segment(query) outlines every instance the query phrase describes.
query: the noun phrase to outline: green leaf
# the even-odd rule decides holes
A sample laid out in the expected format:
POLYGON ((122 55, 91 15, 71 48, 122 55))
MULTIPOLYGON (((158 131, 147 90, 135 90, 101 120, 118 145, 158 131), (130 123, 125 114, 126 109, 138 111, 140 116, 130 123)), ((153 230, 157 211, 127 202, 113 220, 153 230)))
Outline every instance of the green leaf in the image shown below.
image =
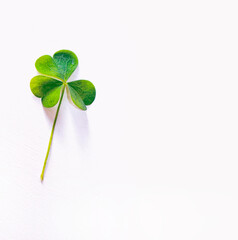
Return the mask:
POLYGON ((60 71, 63 76, 63 80, 67 81, 68 79, 72 74, 77 67, 78 65, 78 59, 76 55, 71 51, 67 50, 60 50, 54 54, 53 58, 55 61, 60 71))
POLYGON ((94 85, 90 81, 86 80, 79 80, 67 83, 67 81, 77 67, 78 63, 77 56, 72 52, 68 50, 60 50, 53 55, 53 57, 46 55, 43 56, 38 59, 35 64, 36 68, 41 75, 39 75, 31 79, 30 86, 32 93, 37 97, 41 98, 43 106, 49 108, 55 106, 59 102, 56 112, 51 132, 50 138, 46 155, 41 175, 41 181, 43 181, 46 166, 49 155, 56 123, 58 116, 60 107, 64 96, 65 88, 67 89, 68 96, 70 96, 74 104, 79 108, 86 111, 87 107, 86 106, 91 104, 94 100, 96 95, 96 91, 94 85))
POLYGON ((72 52, 68 50, 60 50, 53 55, 53 59, 50 55, 45 55, 41 57, 36 60, 35 66, 38 72, 44 75, 55 78, 65 81, 69 80, 68 79, 77 67, 78 65, 78 59, 76 55, 72 52))
POLYGON ((96 90, 94 86, 90 81, 86 80, 76 80, 78 81, 69 82, 68 85, 75 90, 84 103, 86 105, 90 105, 94 101, 96 94, 96 90))
POLYGON ((40 75, 37 76, 36 76, 31 79, 30 86, 32 93, 37 97, 41 98, 45 95, 50 91, 53 89, 58 87, 62 85, 64 83, 58 80, 52 78, 40 75))
POLYGON ((54 88, 53 89, 45 94, 42 98, 42 103, 44 107, 49 108, 53 107, 54 106, 58 103, 59 100, 62 87, 62 86, 54 88))

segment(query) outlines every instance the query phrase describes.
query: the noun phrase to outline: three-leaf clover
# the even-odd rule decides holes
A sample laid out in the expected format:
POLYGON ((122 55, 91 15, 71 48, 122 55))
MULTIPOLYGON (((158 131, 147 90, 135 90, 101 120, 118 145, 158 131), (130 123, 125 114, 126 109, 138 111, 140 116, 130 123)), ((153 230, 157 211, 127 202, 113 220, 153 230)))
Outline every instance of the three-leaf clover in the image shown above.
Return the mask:
POLYGON ((42 103, 44 107, 49 108, 53 107, 59 102, 54 120, 46 155, 41 175, 41 182, 44 178, 44 173, 51 145, 56 122, 63 97, 66 88, 69 95, 72 101, 78 108, 82 110, 86 110, 88 108, 86 106, 91 104, 94 100, 96 95, 96 91, 94 85, 90 81, 86 80, 79 80, 68 82, 67 81, 77 67, 78 65, 78 59, 76 55, 71 51, 67 50, 60 50, 53 55, 53 57, 46 55, 42 56, 36 60, 35 66, 37 70, 41 75, 36 76, 31 79, 30 86, 32 93, 37 97, 41 98, 42 103))

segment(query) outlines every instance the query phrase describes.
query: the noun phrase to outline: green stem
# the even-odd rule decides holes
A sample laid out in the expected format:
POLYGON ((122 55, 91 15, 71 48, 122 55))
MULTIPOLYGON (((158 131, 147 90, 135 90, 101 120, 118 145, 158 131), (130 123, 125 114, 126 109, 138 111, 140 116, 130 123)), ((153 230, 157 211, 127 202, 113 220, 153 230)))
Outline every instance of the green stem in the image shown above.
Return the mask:
POLYGON ((60 99, 56 113, 52 128, 52 129, 49 142, 47 151, 43 167, 41 175, 41 180, 42 182, 44 178, 44 174, 46 165, 50 150, 53 137, 55 127, 59 111, 63 97, 65 89, 65 84, 62 89, 62 91, 60 99))

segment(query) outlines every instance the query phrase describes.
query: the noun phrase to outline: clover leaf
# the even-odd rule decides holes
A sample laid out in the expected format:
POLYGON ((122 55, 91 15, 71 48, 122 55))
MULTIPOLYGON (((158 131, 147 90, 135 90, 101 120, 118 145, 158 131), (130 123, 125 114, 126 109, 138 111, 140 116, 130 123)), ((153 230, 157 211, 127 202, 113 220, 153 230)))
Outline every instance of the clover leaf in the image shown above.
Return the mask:
POLYGON ((43 181, 45 169, 50 150, 51 145, 54 131, 59 111, 65 90, 66 88, 68 94, 75 106, 82 110, 87 110, 87 106, 91 104, 94 100, 96 95, 96 90, 94 86, 90 81, 86 80, 79 80, 68 82, 67 81, 77 67, 78 65, 78 59, 76 55, 71 51, 67 50, 61 50, 57 52, 52 56, 46 55, 41 57, 36 60, 35 66, 37 70, 41 75, 36 76, 31 79, 30 83, 30 87, 32 92, 36 97, 41 98, 42 103, 44 107, 49 108, 53 107, 59 102, 53 124, 49 142, 47 151, 41 175, 41 181, 43 181))

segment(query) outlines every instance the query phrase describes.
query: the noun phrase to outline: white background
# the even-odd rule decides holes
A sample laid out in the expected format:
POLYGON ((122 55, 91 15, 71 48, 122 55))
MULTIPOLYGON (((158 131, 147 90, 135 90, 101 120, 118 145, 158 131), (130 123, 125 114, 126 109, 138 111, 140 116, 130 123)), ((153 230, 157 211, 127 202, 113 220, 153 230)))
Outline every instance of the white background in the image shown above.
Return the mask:
POLYGON ((238 2, 229 0, 201 0, 197 1, 153 0, 54 0, 33 1, 29 0, 0 2, 0 64, 1 68, 0 123, 0 240, 7 240, 165 240, 185 240, 238 239, 238 47, 238 2), (82 112, 71 105, 65 96, 62 103, 43 185, 39 180, 56 108, 44 110, 39 99, 33 96, 29 87, 30 79, 37 74, 34 65, 36 59, 45 54, 53 55, 56 50, 67 49, 74 51, 79 56, 79 67, 72 79, 88 79, 96 85, 97 98, 87 112, 82 112))

